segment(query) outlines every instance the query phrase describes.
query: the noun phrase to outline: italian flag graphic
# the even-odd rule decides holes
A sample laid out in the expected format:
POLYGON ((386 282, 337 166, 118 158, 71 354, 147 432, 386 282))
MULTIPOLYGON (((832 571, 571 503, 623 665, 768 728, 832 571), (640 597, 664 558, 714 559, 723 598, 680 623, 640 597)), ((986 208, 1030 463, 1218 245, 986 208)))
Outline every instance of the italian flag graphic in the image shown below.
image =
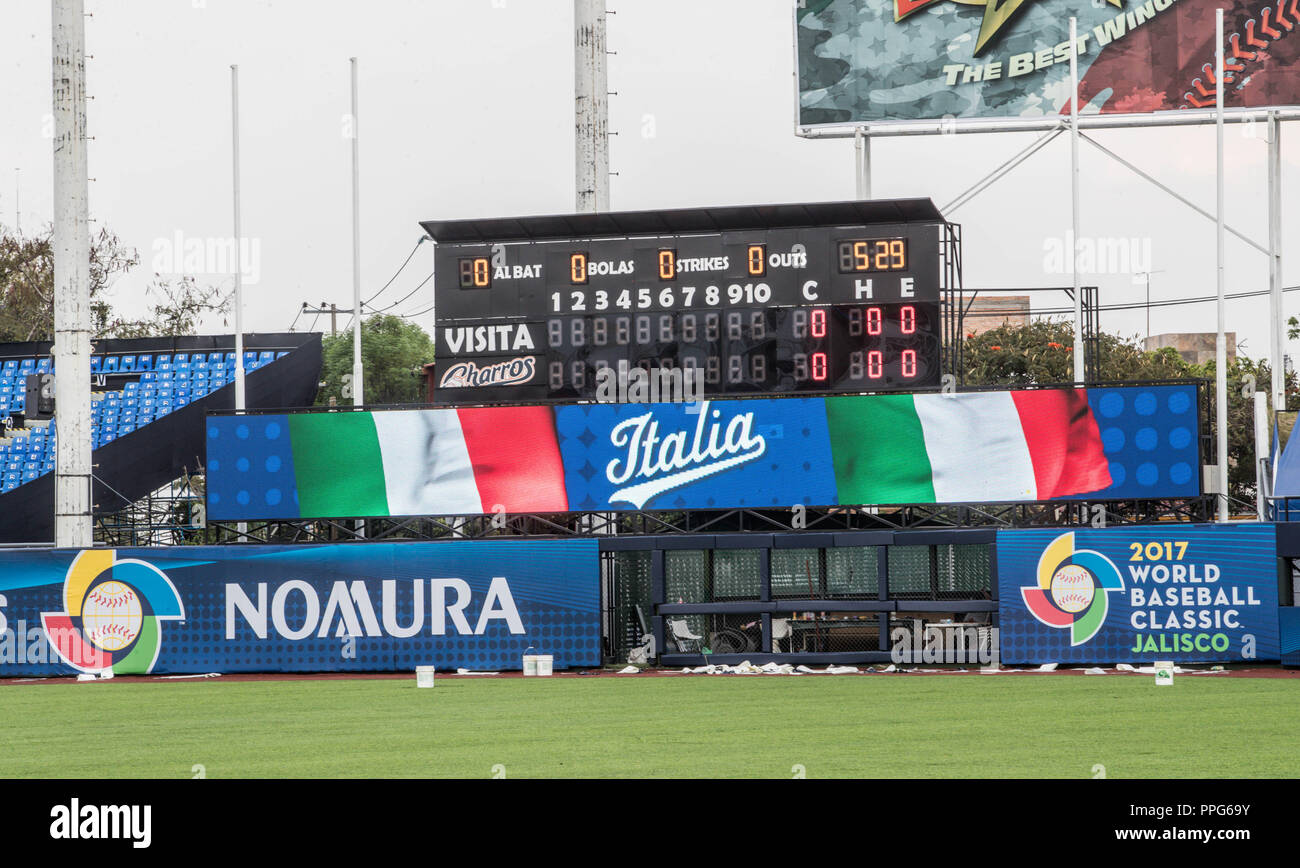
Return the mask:
POLYGON ((1108 487, 1112 482, 1097 425, 1083 389, 855 397, 829 399, 825 402, 840 504, 874 504, 1044 500, 1090 492, 1108 487))
POLYGON ((538 406, 381 412, 291 414, 288 418, 301 517, 436 515, 491 513, 501 508, 507 513, 562 511, 568 510, 563 471, 551 408, 538 406))

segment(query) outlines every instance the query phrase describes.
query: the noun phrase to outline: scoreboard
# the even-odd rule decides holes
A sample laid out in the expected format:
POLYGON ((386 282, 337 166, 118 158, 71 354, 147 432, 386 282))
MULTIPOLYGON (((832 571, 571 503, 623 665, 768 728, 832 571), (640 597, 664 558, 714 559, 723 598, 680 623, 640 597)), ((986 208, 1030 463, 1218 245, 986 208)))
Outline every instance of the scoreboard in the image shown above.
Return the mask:
POLYGON ((862 210, 876 202, 760 208, 720 209, 423 224, 435 239, 436 400, 448 402, 533 402, 594 400, 600 369, 694 369, 706 397, 910 391, 938 388, 940 373, 940 298, 944 223, 932 206, 919 209, 924 219, 897 219, 900 209, 862 210))

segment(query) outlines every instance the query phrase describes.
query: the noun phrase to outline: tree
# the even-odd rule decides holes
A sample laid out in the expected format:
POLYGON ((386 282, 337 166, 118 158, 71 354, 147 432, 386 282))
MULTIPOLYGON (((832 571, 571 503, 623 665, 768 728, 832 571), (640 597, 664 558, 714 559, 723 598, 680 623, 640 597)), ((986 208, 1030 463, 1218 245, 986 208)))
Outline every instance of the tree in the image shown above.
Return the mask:
POLYGON ((202 320, 208 315, 221 315, 223 327, 233 302, 230 292, 223 295, 219 287, 212 286, 200 287, 193 277, 182 276, 174 279, 160 278, 145 288, 146 297, 152 298, 149 317, 143 320, 127 321, 113 319, 102 331, 101 337, 130 338, 189 335, 195 333, 202 320))
MULTIPOLYGON (((364 368, 364 398, 367 405, 414 403, 424 402, 422 366, 434 360, 434 345, 428 334, 419 326, 398 316, 375 314, 363 320, 361 328, 362 359, 364 368)), ((353 336, 350 329, 323 339, 322 387, 317 394, 317 405, 328 404, 331 396, 342 404, 352 404, 351 380, 353 361, 353 336)))
MULTIPOLYGON (((0 233, 0 341, 48 341, 54 338, 54 262, 51 226, 40 234, 28 237, 12 235, 6 230, 0 233)), ((139 263, 138 251, 123 246, 117 236, 102 227, 98 234, 91 238, 89 272, 92 330, 98 337, 107 330, 113 314, 106 296, 113 283, 139 263)))
MULTIPOLYGON (((115 281, 140 263, 139 251, 124 246, 116 235, 103 228, 90 241, 89 283, 92 333, 97 338, 126 338, 194 334, 204 315, 228 313, 231 300, 216 287, 199 287, 192 277, 165 278, 158 275, 144 292, 155 300, 146 319, 130 321, 117 317, 108 296, 115 281)), ((17 236, 0 229, 0 342, 50 341, 54 339, 54 266, 52 228, 48 227, 37 236, 17 236)))
MULTIPOLYGON (((1073 382, 1072 323, 1037 320, 1025 326, 1006 324, 978 335, 968 336, 963 344, 962 359, 966 385, 1003 385, 1011 387, 1073 382)), ((1252 504, 1255 496, 1254 390, 1267 387, 1272 374, 1266 361, 1237 357, 1227 370, 1229 483, 1230 496, 1252 504)), ((1172 347, 1145 352, 1135 340, 1104 333, 1099 336, 1100 379, 1105 383, 1141 380, 1215 379, 1215 362, 1199 365, 1185 361, 1172 347)), ((1300 406, 1300 393, 1294 373, 1286 377, 1287 408, 1300 406)), ((1206 392, 1212 425, 1214 392, 1212 387, 1206 392)), ((1212 451, 1208 461, 1215 461, 1212 451)))
MULTIPOLYGON (((962 351, 966 385, 1024 386, 1073 382, 1073 326, 1070 322, 1034 320, 1026 326, 1007 324, 965 339, 962 351)), ((1133 341, 1103 332, 1099 337, 1098 357, 1103 381, 1179 379, 1200 375, 1191 373, 1193 367, 1172 348, 1146 352, 1133 341)))

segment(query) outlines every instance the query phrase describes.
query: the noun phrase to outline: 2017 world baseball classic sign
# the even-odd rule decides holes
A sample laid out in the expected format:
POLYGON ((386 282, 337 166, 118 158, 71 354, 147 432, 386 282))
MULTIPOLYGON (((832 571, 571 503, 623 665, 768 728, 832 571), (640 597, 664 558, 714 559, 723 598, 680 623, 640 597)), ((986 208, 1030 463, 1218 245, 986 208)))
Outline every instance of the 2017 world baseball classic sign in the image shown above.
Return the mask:
POLYGON ((1276 542, 1273 525, 1256 524, 1241 526, 1193 526, 1060 530, 1000 531, 997 538, 1002 660, 1009 663, 1077 662, 1277 660, 1279 656, 1276 542))

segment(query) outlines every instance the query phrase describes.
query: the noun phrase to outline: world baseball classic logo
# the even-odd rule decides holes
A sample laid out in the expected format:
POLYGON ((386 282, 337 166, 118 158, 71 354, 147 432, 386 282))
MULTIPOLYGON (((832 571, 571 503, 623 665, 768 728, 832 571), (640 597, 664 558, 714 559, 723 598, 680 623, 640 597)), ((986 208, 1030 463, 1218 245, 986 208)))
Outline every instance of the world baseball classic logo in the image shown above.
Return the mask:
POLYGON ((1037 565, 1037 585, 1021 587, 1022 596, 1029 612, 1040 622, 1051 627, 1070 629, 1072 647, 1081 645, 1092 639, 1104 624, 1108 611, 1108 596, 1111 591, 1124 591, 1121 573, 1110 559, 1098 552, 1089 550, 1076 550, 1073 531, 1057 536, 1044 550, 1037 565))
POLYGON ((147 562, 134 559, 117 559, 115 549, 82 550, 68 568, 63 585, 64 612, 41 614, 42 624, 50 644, 65 663, 82 672, 97 673, 110 670, 115 674, 146 674, 152 670, 161 648, 161 621, 184 619, 184 609, 178 592, 165 573, 147 562))

